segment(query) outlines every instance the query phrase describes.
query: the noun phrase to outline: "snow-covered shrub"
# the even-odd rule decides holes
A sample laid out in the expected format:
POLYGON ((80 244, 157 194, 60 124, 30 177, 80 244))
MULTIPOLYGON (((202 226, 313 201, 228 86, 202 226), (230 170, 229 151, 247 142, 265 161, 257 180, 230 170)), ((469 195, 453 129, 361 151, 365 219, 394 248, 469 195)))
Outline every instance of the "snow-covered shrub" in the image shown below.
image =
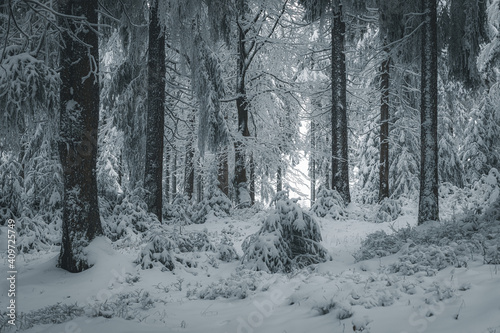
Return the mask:
POLYGON ((440 210, 440 214, 444 215, 446 214, 450 215, 454 218, 458 215, 462 215, 466 202, 466 190, 458 187, 450 183, 439 183, 439 196, 440 210), (450 211, 446 211, 449 209, 450 211))
POLYGON ((238 260, 240 258, 239 257, 235 249, 232 245, 222 243, 218 245, 217 250, 218 259, 225 262, 230 262, 234 260, 238 260))
MULTIPOLYGON (((58 302, 57 304, 49 306, 33 311, 26 313, 21 312, 16 319, 16 327, 18 331, 23 331, 37 325, 49 324, 52 325, 67 322, 73 319, 84 315, 84 308, 76 304, 66 304, 58 302)), ((13 325, 8 324, 7 319, 11 319, 5 315, 0 314, 0 319, 5 318, 5 322, 0 321, 0 331, 13 325)))
POLYGON ((228 216, 231 212, 232 204, 228 197, 215 185, 210 185, 207 190, 207 194, 205 198, 200 202, 196 206, 193 213, 192 218, 193 223, 205 223, 209 215, 213 214, 214 216, 219 217, 224 217, 228 216))
POLYGON ((411 246, 406 247, 402 252, 398 262, 391 264, 389 268, 391 272, 399 272, 404 275, 412 275, 421 271, 426 272, 428 276, 434 276, 438 271, 450 266, 461 267, 466 266, 471 252, 467 243, 462 243, 460 247, 457 243, 452 246, 439 246, 431 244, 411 246))
POLYGON ((327 217, 335 219, 341 219, 346 217, 347 213, 345 209, 345 204, 342 198, 339 193, 335 190, 330 190, 324 187, 321 187, 318 192, 316 199, 310 210, 314 213, 319 217, 327 217))
POLYGON ((499 200, 500 196, 500 173, 496 168, 492 168, 487 175, 483 175, 480 179, 473 184, 470 195, 469 202, 467 209, 473 214, 480 214, 484 213, 487 209, 495 204, 499 200))
POLYGON ((396 235, 389 235, 384 231, 377 231, 371 234, 370 234, 362 241, 360 249, 353 255, 357 261, 367 260, 376 257, 382 257, 390 255, 395 253, 399 251, 404 243, 402 239, 396 235))
POLYGON ((333 312, 338 320, 342 320, 347 319, 353 316, 353 311, 347 306, 335 301, 333 299, 323 302, 323 304, 318 304, 312 308, 317 311, 319 315, 325 315, 333 312))
POLYGON ((48 250, 55 246, 60 245, 61 240, 62 210, 58 210, 53 214, 49 212, 44 214, 40 213, 37 214, 33 217, 29 217, 23 214, 16 222, 17 228, 17 248, 20 253, 29 253, 35 251, 48 250))
POLYGON ((378 223, 387 222, 391 222, 397 219, 401 214, 401 202, 398 200, 389 198, 385 198, 380 204, 375 220, 378 223))
POLYGON ((144 195, 144 189, 138 187, 123 198, 122 202, 114 207, 112 215, 106 219, 102 219, 104 231, 107 237, 114 241, 121 239, 123 244, 125 245, 138 242, 141 238, 144 232, 153 225, 159 224, 159 222, 155 215, 148 212, 147 209, 147 204, 143 201, 144 195))
POLYGON ((173 200, 172 204, 167 204, 164 209, 165 215, 165 219, 167 223, 179 226, 179 229, 186 225, 191 224, 192 208, 187 197, 178 193, 173 200))
POLYGON ((219 298, 228 298, 245 299, 253 292, 257 290, 259 286, 259 278, 263 277, 255 272, 244 270, 239 270, 229 276, 228 278, 220 279, 216 282, 214 282, 207 286, 199 290, 195 288, 187 291, 187 298, 193 299, 200 298, 198 299, 213 300, 219 298))
POLYGON ((154 307, 154 303, 158 300, 152 298, 150 293, 148 291, 140 290, 134 290, 136 291, 125 293, 120 293, 112 296, 111 298, 101 302, 90 303, 85 309, 85 314, 89 317, 98 317, 111 318, 116 317, 128 320, 136 319, 140 319, 142 313, 154 307))
POLYGON ((174 241, 176 245, 175 250, 182 253, 189 252, 194 252, 215 251, 216 249, 214 245, 210 241, 208 237, 207 230, 201 231, 203 232, 194 231, 187 233, 183 233, 171 232, 170 238, 174 241))
POLYGON ((321 236, 318 224, 312 216, 302 210, 294 200, 285 199, 276 201, 276 209, 265 219, 263 224, 260 229, 256 234, 249 236, 242 246, 244 252, 242 263, 248 268, 255 270, 260 270, 270 272, 289 272, 294 266, 301 267, 306 266, 314 263, 323 262, 329 259, 328 253, 320 244, 321 236))
POLYGON ((4 156, 0 155, 0 216, 2 224, 10 218, 14 218, 19 217, 23 209, 23 197, 24 193, 23 184, 23 180, 20 176, 22 168, 21 164, 17 160, 14 156, 4 156))
POLYGON ((141 266, 142 269, 150 269, 154 267, 156 262, 162 265, 162 271, 168 270, 171 271, 175 268, 174 261, 174 257, 173 253, 177 246, 175 242, 168 237, 158 232, 157 233, 153 233, 149 240, 143 248, 139 254, 138 258, 133 262, 141 266))

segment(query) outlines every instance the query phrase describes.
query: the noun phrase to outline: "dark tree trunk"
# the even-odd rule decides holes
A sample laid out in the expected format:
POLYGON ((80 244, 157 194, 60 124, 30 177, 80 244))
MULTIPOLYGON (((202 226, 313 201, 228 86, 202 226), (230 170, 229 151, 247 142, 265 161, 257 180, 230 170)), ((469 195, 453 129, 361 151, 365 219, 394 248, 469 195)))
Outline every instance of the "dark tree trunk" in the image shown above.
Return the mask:
POLYGON ((217 154, 218 170, 218 186, 221 191, 227 196, 229 197, 229 174, 228 159, 228 155, 227 157, 228 151, 227 146, 226 146, 217 154))
POLYGON ((309 162, 310 184, 310 204, 311 206, 315 203, 316 185, 316 132, 316 127, 315 120, 313 117, 310 124, 310 157, 309 162))
POLYGON ((191 201, 194 191, 194 178, 195 174, 194 169, 194 148, 192 142, 189 142, 186 147, 185 158, 185 165, 184 188, 184 192, 188 197, 191 201))
MULTIPOLYGON (((238 70, 236 92, 237 96, 236 103, 238 115, 238 131, 240 136, 245 137, 249 137, 250 135, 248 127, 248 105, 245 86, 246 64, 248 54, 247 54, 245 46, 245 33, 242 26, 238 25, 239 34, 238 45, 238 70)), ((237 138, 234 144, 235 148, 235 169, 234 182, 236 194, 236 203, 242 207, 249 206, 250 202, 246 201, 248 192, 247 187, 247 175, 245 161, 245 154, 244 145, 240 138, 237 138)))
POLYGON ((158 19, 158 0, 156 0, 151 4, 149 16, 149 41, 148 74, 148 88, 146 146, 144 186, 147 191, 146 202, 148 206, 148 210, 156 215, 161 223, 162 217, 162 192, 163 158, 164 116, 165 94, 165 38, 158 19))
POLYGON ((421 153, 420 186, 418 225, 430 220, 437 221, 439 218, 438 195, 438 151, 437 128, 437 5, 436 0, 422 0, 422 10, 424 23, 422 33, 421 74, 421 153))
MULTIPOLYGON (((91 240, 103 233, 99 213, 97 191, 96 169, 97 151, 97 134, 99 115, 99 80, 98 73, 99 69, 98 36, 95 31, 96 27, 81 29, 81 24, 76 24, 72 19, 59 16, 59 26, 63 29, 62 36, 64 43, 60 50, 61 67, 60 74, 61 81, 60 96, 60 138, 58 144, 59 154, 63 170, 64 193, 63 206, 62 239, 61 249, 58 263, 59 267, 71 272, 81 272, 89 267, 85 254, 83 250, 91 240)), ((60 3, 59 10, 62 14, 81 17, 85 16, 90 24, 98 24, 98 0, 72 0, 60 3)))
POLYGON ((333 9, 332 44, 332 128, 332 188, 338 191, 346 204, 350 202, 348 152, 348 138, 347 115, 346 92, 346 61, 344 49, 345 39, 345 24, 342 17, 342 6, 337 2, 333 9))
MULTIPOLYGON (((203 175, 199 167, 196 174, 197 194, 197 201, 198 203, 202 201, 204 197, 204 193, 203 175)), ((196 160, 198 161, 197 165, 200 166, 201 162, 199 158, 196 160)))
POLYGON ((171 172, 171 165, 172 153, 171 155, 172 150, 170 149, 168 145, 165 148, 165 171, 164 180, 165 186, 164 191, 164 196, 167 204, 171 202, 171 189, 170 184, 171 176, 170 178, 171 172))
POLYGON ((172 161, 172 167, 170 175, 171 175, 171 194, 172 202, 175 198, 177 193, 177 152, 174 148, 173 152, 172 161))
POLYGON ((387 57, 382 63, 381 68, 381 96, 380 119, 380 154, 379 177, 379 201, 389 197, 389 123, 389 94, 390 72, 390 58, 388 54, 387 57))
POLYGON ((277 193, 282 191, 283 190, 282 173, 282 168, 280 164, 277 169, 276 179, 277 181, 277 185, 276 189, 277 193))
POLYGON ((256 179, 255 170, 254 153, 252 152, 250 156, 250 186, 249 191, 251 203, 251 205, 254 205, 255 203, 255 188, 256 182, 255 177, 256 179))

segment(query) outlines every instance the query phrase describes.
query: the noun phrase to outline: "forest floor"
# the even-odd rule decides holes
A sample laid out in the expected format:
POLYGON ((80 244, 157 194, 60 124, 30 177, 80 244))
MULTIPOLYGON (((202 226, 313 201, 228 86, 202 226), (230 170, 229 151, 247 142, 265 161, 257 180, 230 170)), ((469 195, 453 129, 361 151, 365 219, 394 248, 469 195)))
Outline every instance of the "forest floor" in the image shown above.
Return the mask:
MULTIPOLYGON (((58 248, 34 254, 17 255, 17 330, 32 333, 76 333, 99 332, 113 333, 208 332, 268 333, 345 332, 400 333, 424 332, 455 333, 459 332, 500 333, 500 276, 497 265, 484 265, 481 257, 470 261, 465 267, 447 267, 430 276, 423 271, 409 276, 390 272, 385 267, 397 261, 399 253, 385 257, 355 262, 353 255, 359 248, 362 240, 370 233, 380 230, 390 233, 399 228, 416 225, 416 207, 405 206, 403 215, 392 223, 374 223, 369 221, 371 207, 352 204, 348 207, 350 218, 343 220, 319 219, 324 245, 333 257, 331 261, 315 265, 287 274, 273 274, 243 270, 239 261, 223 262, 216 258, 213 252, 196 252, 187 254, 188 263, 176 266, 175 270, 162 272, 159 267, 143 270, 133 263, 140 250, 139 245, 132 247, 116 247, 107 239, 99 238, 93 242, 89 255, 94 262, 94 267, 74 275, 56 267, 58 248)), ((267 212, 244 211, 227 218, 210 218, 205 224, 184 226, 182 232, 197 231, 205 232, 214 244, 224 237, 228 236, 241 256, 241 244, 246 237, 258 230, 267 212)), ((5 316, 8 286, 5 277, 0 281, 1 311, 5 316)), ((6 227, 1 227, 0 248, 6 248, 6 227)), ((7 274, 7 258, 3 250, 0 270, 7 274)), ((7 333, 16 330, 3 327, 7 333)))

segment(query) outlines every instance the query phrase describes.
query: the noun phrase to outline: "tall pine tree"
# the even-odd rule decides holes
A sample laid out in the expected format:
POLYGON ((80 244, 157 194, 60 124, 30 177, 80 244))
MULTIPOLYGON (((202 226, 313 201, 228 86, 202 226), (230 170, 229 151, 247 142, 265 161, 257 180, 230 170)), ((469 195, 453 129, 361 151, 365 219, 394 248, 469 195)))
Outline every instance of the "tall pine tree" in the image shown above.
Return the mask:
POLYGON ((62 29, 62 38, 63 44, 60 50, 61 67, 60 74, 61 79, 60 98, 60 140, 58 144, 59 153, 64 175, 64 190, 62 236, 61 250, 58 263, 60 267, 71 272, 81 272, 89 267, 83 250, 93 238, 103 233, 99 214, 96 173, 97 143, 97 132, 99 117, 99 60, 97 24, 98 20, 98 0, 71 0, 60 3, 59 11, 64 15, 59 16, 59 25, 62 29), (75 17, 86 17, 85 22, 75 17))

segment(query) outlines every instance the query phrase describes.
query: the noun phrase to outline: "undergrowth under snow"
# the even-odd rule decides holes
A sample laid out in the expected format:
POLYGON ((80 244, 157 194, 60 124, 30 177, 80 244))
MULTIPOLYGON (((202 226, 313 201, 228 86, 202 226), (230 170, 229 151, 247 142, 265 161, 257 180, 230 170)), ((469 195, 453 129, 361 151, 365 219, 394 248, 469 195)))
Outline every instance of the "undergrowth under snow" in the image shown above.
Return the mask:
MULTIPOLYGON (((285 201, 267 212, 250 209, 234 210, 229 216, 212 214, 204 224, 185 224, 161 225, 148 220, 149 227, 139 217, 143 212, 140 204, 132 200, 122 203, 114 215, 109 215, 106 228, 115 239, 97 238, 87 250, 92 268, 76 275, 57 268, 58 246, 44 246, 41 251, 19 254, 17 258, 17 324, 15 328, 6 324, 7 283, 3 278, 0 284, 2 332, 20 331, 33 333, 88 332, 187 332, 371 332, 375 333, 408 332, 463 332, 486 333, 500 332, 500 275, 498 271, 500 242, 499 204, 478 210, 479 204, 459 205, 459 193, 442 200, 444 216, 441 222, 416 227, 416 206, 406 202, 386 203, 387 207, 350 204, 337 214, 335 206, 329 204, 319 210, 319 217, 303 213, 292 201, 285 201), (303 231, 319 229, 322 238, 311 238, 332 257, 331 261, 321 260, 302 268, 292 266, 272 275, 269 269, 256 270, 249 262, 249 244, 241 246, 250 235, 259 238, 282 237, 287 225, 303 231), (381 210, 388 214, 379 220, 381 210)), ((493 174, 483 179, 485 186, 477 189, 475 200, 489 201, 495 195, 493 174)), ((5 228, 1 226, 0 247, 6 248, 5 228)), ((2 252, 2 270, 7 272, 7 257, 2 252)))

